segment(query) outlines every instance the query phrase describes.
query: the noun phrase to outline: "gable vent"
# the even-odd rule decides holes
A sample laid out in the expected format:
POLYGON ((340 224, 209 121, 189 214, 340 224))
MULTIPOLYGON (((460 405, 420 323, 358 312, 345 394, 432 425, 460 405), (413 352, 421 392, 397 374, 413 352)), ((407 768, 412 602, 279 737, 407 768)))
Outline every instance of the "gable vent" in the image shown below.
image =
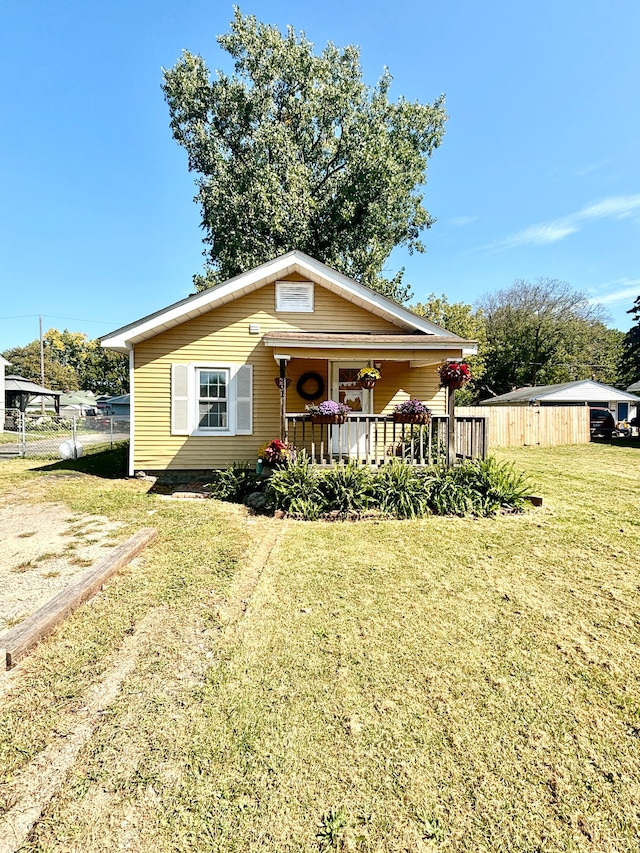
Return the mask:
POLYGON ((314 311, 314 286, 312 282, 304 282, 276 281, 276 311, 283 312, 310 313, 314 311))

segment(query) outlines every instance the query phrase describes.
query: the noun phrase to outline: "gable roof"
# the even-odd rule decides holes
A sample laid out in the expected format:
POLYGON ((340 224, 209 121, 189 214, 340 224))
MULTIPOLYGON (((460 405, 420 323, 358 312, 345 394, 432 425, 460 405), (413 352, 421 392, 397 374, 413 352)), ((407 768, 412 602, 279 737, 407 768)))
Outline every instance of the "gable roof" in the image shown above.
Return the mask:
POLYGON ((417 315, 393 301, 296 249, 268 262, 199 293, 195 294, 112 332, 101 338, 101 346, 126 353, 136 344, 249 293, 292 273, 304 274, 310 280, 336 293, 344 298, 408 331, 463 340, 441 327, 417 315))
POLYGON ((541 401, 548 402, 569 403, 595 401, 640 401, 640 397, 593 380, 578 380, 565 383, 543 386, 529 386, 501 395, 480 402, 480 405, 489 405, 515 403, 526 403, 534 404, 541 401))
POLYGON ((5 391, 10 392, 35 395, 52 396, 60 397, 63 392, 48 389, 18 375, 9 375, 5 377, 5 391))

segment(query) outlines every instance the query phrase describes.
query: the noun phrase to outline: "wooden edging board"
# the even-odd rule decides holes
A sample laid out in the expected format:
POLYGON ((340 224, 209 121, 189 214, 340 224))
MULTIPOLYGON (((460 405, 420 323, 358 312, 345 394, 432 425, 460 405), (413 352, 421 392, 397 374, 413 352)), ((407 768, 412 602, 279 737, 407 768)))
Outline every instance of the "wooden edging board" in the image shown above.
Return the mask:
POLYGON ((2 648, 0 652, 0 670, 12 668, 20 659, 26 655, 32 646, 48 634, 59 623, 81 604, 96 594, 113 574, 129 562, 156 537, 157 531, 153 528, 143 528, 119 546, 113 549, 109 555, 95 564, 71 584, 17 626, 9 631, 0 641, 2 648))

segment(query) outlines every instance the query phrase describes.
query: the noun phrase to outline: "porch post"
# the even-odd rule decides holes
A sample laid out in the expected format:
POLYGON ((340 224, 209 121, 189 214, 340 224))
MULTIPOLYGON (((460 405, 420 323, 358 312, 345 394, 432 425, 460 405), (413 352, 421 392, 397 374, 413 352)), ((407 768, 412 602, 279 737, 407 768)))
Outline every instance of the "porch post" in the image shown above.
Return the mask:
POLYGON ((280 428, 281 440, 285 442, 287 441, 286 406, 286 367, 287 361, 283 359, 279 359, 279 380, 280 402, 280 428))
POLYGON ((447 462, 450 467, 454 466, 456 460, 455 437, 455 389, 449 386, 447 388, 448 422, 448 445, 447 462))

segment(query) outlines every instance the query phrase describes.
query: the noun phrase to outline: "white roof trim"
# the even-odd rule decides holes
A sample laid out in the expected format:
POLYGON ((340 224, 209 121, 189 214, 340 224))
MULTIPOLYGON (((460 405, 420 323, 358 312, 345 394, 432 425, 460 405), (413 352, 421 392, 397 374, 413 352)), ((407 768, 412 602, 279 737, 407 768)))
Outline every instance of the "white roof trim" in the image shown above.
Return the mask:
POLYGON ((159 311, 101 337, 101 346, 126 353, 137 343, 209 311, 287 275, 294 273, 306 275, 313 281, 379 316, 383 317, 401 327, 438 336, 454 337, 451 332, 409 311, 391 300, 301 252, 295 250, 195 295, 190 296, 159 311))
MULTIPOLYGON (((265 345, 272 348, 283 347, 294 349, 343 349, 366 350, 407 350, 411 351, 448 350, 464 349, 453 340, 449 339, 443 342, 439 337, 433 336, 427 338, 416 336, 411 342, 404 339, 395 342, 387 340, 382 342, 364 335, 361 340, 354 340, 344 341, 339 339, 303 340, 284 338, 279 339, 272 337, 264 341, 265 345)), ((472 350, 472 346, 465 346, 464 351, 468 352, 472 350)), ((470 353, 477 354, 477 348, 470 353)))

